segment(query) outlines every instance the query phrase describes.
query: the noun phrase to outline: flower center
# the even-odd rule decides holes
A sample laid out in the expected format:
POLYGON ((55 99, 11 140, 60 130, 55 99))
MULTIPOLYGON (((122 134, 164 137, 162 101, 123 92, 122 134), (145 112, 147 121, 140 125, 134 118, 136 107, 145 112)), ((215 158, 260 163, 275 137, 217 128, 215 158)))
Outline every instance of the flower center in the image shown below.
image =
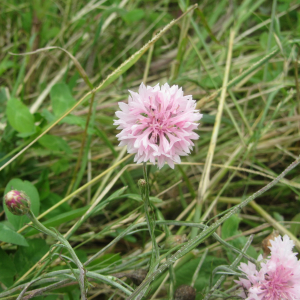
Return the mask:
POLYGON ((169 142, 169 139, 166 133, 173 134, 171 130, 172 128, 177 126, 172 124, 170 117, 172 114, 168 111, 163 112, 153 109, 150 108, 150 112, 146 115, 145 113, 141 114, 144 118, 143 117, 141 121, 140 119, 140 124, 144 124, 146 130, 146 128, 147 128, 151 130, 151 132, 148 136, 148 140, 152 143, 157 144, 155 145, 160 145, 160 139, 163 134, 167 139, 169 142))

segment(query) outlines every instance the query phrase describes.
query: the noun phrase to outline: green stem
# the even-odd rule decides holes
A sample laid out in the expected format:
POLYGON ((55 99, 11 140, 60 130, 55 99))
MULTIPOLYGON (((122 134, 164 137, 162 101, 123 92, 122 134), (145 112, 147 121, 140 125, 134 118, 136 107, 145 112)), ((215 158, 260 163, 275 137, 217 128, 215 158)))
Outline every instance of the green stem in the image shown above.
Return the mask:
POLYGON ((87 298, 86 294, 85 281, 85 270, 83 266, 72 247, 69 243, 60 233, 56 233, 53 231, 47 228, 41 223, 38 220, 32 212, 31 209, 27 214, 27 215, 32 222, 35 227, 39 230, 59 241, 67 248, 74 261, 74 262, 77 266, 79 271, 79 276, 78 281, 80 286, 81 294, 81 300, 86 300, 87 298))
POLYGON ((150 273, 155 270, 154 269, 157 264, 159 257, 159 250, 156 242, 155 231, 155 225, 156 223, 154 214, 150 215, 149 209, 149 207, 151 212, 151 206, 149 196, 149 183, 147 173, 147 164, 143 162, 143 171, 144 179, 146 184, 144 189, 143 189, 141 195, 144 203, 144 207, 147 224, 150 235, 152 242, 152 254, 150 264, 149 273, 150 273))

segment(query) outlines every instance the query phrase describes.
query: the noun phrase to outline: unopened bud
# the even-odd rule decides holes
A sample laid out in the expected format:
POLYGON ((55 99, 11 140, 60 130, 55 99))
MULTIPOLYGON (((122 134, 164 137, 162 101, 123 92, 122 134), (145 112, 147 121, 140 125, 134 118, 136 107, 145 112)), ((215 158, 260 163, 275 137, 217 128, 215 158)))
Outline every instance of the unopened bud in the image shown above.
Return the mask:
POLYGON ((175 300, 195 300, 196 296, 196 290, 192 287, 188 285, 181 285, 176 289, 175 294, 174 296, 175 300))
POLYGON ((139 179, 138 182, 138 186, 141 188, 145 188, 146 184, 146 183, 145 179, 139 179))
POLYGON ((12 214, 20 216, 27 214, 29 212, 31 204, 30 202, 30 198, 27 196, 25 192, 16 190, 10 190, 4 197, 4 199, 8 209, 12 214))
POLYGON ((138 180, 138 184, 140 191, 142 198, 145 193, 146 186, 146 182, 145 179, 140 179, 138 180))

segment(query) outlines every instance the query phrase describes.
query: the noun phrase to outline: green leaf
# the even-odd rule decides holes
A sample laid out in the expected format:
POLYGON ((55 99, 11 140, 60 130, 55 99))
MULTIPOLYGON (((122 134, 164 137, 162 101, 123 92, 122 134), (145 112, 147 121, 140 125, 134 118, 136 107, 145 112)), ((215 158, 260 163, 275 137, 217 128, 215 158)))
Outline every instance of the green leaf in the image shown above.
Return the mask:
POLYGON ((0 62, 0 76, 8 69, 15 67, 16 67, 16 65, 13 61, 7 60, 2 60, 4 61, 0 62))
MULTIPOLYGON (((207 114, 203 114, 203 116, 201 120, 201 124, 202 123, 214 124, 215 122, 216 116, 207 114)), ((221 120, 222 123, 225 123, 229 125, 233 125, 232 121, 229 119, 225 117, 222 117, 221 120)))
POLYGON ((72 95, 70 90, 67 84, 63 83, 59 83, 54 85, 51 89, 50 94, 51 102, 53 111, 56 116, 60 116, 69 109, 73 106, 74 106, 76 102, 72 95))
POLYGON ((21 138, 25 138, 31 136, 36 133, 36 127, 34 127, 33 131, 29 132, 19 133, 16 135, 21 138))
POLYGON ((143 9, 135 9, 130 11, 125 14, 122 15, 123 20, 128 24, 133 24, 131 23, 136 22, 140 20, 144 17, 145 13, 143 9))
POLYGON ((4 87, 0 87, 0 113, 3 113, 5 110, 5 106, 9 96, 8 93, 8 89, 7 91, 4 87))
POLYGON ((48 178, 49 172, 47 168, 43 170, 40 176, 39 180, 35 185, 38 190, 40 195, 40 199, 41 201, 47 198, 50 193, 50 186, 48 178))
MULTIPOLYGON (((211 256, 207 256, 204 261, 201 267, 201 270, 197 279, 195 283, 194 288, 199 292, 205 288, 209 283, 212 271, 216 266, 227 264, 227 261, 224 259, 211 256)), ((201 257, 197 258, 189 261, 182 265, 179 269, 175 271, 176 281, 176 288, 181 285, 184 284, 190 285, 192 280, 193 275, 200 261, 201 257)), ((213 280, 213 284, 217 280, 217 276, 213 280)))
POLYGON ((52 135, 46 134, 47 135, 42 136, 38 141, 42 146, 53 151, 63 151, 67 154, 72 154, 72 150, 71 149, 65 140, 60 137, 52 135))
POLYGON ((83 128, 85 127, 86 121, 82 118, 78 116, 72 115, 71 114, 67 116, 60 122, 65 123, 72 125, 77 125, 83 128))
MULTIPOLYGON (((41 213, 56 205, 56 204, 62 200, 62 197, 59 195, 55 193, 51 193, 51 191, 46 200, 41 202, 41 206, 40 211, 41 213)), ((71 206, 66 202, 63 203, 54 209, 50 211, 47 215, 47 219, 58 216, 63 213, 68 212, 72 210, 71 206)))
POLYGON ((97 258, 90 263, 89 266, 89 267, 96 266, 98 267, 105 268, 112 265, 113 264, 118 265, 122 263, 122 259, 120 255, 121 254, 105 254, 98 258, 97 258))
POLYGON ((44 240, 40 239, 33 239, 28 241, 29 246, 27 247, 20 247, 16 252, 14 259, 15 266, 17 270, 18 275, 21 276, 30 268, 36 263, 49 251, 49 247, 44 240))
POLYGON ((235 235, 238 233, 238 230, 240 219, 237 215, 233 215, 223 223, 222 228, 222 239, 225 239, 235 235))
POLYGON ((25 31, 29 34, 31 34, 32 26, 32 19, 33 21, 32 13, 31 11, 25 12, 25 11, 19 16, 21 17, 22 25, 22 29, 25 31))
POLYGON ((51 166, 51 170, 57 175, 58 175, 63 172, 67 171, 69 168, 69 161, 66 159, 63 158, 61 159, 56 162, 51 166))
POLYGON ((16 274, 16 269, 13 261, 11 257, 5 251, 0 248, 0 271, 1 269, 0 276, 0 282, 4 284, 7 288, 8 287, 12 285, 14 281, 14 277, 16 274))
MULTIPOLYGON (((141 202, 143 202, 143 201, 140 195, 136 194, 127 194, 120 197, 124 198, 126 197, 131 199, 134 200, 141 202)), ((155 203, 159 203, 164 202, 160 199, 155 197, 151 197, 151 195, 149 198, 151 202, 155 203)))
MULTIPOLYGON (((28 181, 22 181, 21 179, 15 178, 8 182, 7 186, 6 186, 4 194, 8 193, 12 188, 18 190, 23 191, 29 196, 31 203, 31 209, 34 214, 34 215, 38 216, 40 207, 40 201, 39 194, 35 186, 28 181)), ((7 218, 12 225, 13 225, 16 230, 20 229, 25 224, 30 222, 30 220, 26 215, 24 216, 16 216, 9 212, 6 205, 5 204, 3 200, 3 204, 4 208, 7 218)))
POLYGON ((7 117, 10 124, 14 129, 20 133, 35 133, 34 118, 32 114, 30 112, 26 105, 23 104, 19 99, 15 98, 11 98, 7 103, 6 112, 7 117))
POLYGON ((298 214, 294 217, 293 216, 292 222, 298 222, 296 223, 291 223, 290 231, 296 236, 300 233, 300 224, 296 224, 300 222, 300 213, 298 214))
MULTIPOLYGON (((239 234, 242 233, 238 230, 240 221, 241 220, 237 215, 233 215, 223 223, 221 232, 222 234, 222 239, 225 239, 239 234)), ((247 241, 246 237, 242 236, 233 240, 228 242, 228 243, 233 245, 234 246, 239 249, 242 249, 245 244, 247 241)), ((254 247, 250 246, 247 250, 246 253, 250 256, 256 259, 257 257, 257 253, 254 247)), ((230 261, 234 260, 235 256, 230 249, 231 248, 226 248, 225 250, 230 261)))
POLYGON ((160 199, 159 198, 150 196, 149 199, 151 202, 156 203, 161 203, 164 202, 160 199))
POLYGON ((274 219, 279 222, 283 222, 284 221, 284 217, 280 214, 277 212, 273 212, 274 219))
POLYGON ((48 123, 51 123, 56 119, 54 115, 46 109, 43 109, 41 113, 41 117, 42 115, 46 121, 47 120, 48 123))
POLYGON ((20 234, 16 232, 7 226, 2 223, 0 223, 0 241, 17 245, 22 246, 28 246, 28 244, 25 238, 20 234))
MULTIPOLYGON (((137 238, 135 236, 128 234, 123 237, 124 240, 132 243, 136 243, 137 242, 137 238)), ((115 232, 110 233, 110 236, 115 238, 121 234, 124 230, 124 229, 117 228, 115 232)))
MULTIPOLYGON (((268 34, 267 32, 263 32, 260 36, 260 41, 261 47, 265 50, 267 50, 268 46, 267 48, 268 40, 268 34)), ((271 42, 270 49, 275 46, 276 46, 276 42, 274 37, 272 36, 271 42)))

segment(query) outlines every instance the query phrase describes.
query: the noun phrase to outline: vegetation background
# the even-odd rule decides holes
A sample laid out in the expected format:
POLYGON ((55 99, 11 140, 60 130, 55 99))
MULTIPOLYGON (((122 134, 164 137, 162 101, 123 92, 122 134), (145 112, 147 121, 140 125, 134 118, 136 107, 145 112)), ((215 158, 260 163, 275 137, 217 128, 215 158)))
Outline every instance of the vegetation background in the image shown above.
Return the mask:
MULTIPOLYGON (((152 210, 162 225, 157 225, 155 233, 162 254, 198 234, 187 224, 175 224, 175 220, 198 223, 218 219, 220 214, 264 186, 296 159, 300 151, 300 95, 298 74, 299 62, 300 1, 280 0, 145 1, 117 0, 36 0, 30 1, 2 0, 0 4, 0 171, 0 189, 1 195, 13 188, 26 191, 31 198, 34 212, 46 227, 54 227, 67 236, 82 262, 112 242, 87 269, 98 274, 120 277, 135 289, 130 279, 140 276, 141 269, 146 270, 151 254, 150 239, 146 227, 133 230, 125 236, 121 235, 130 224, 143 220, 142 202, 136 182, 143 177, 142 167, 134 164, 124 148, 119 147, 113 122, 119 101, 127 101, 128 89, 136 91, 141 82, 151 85, 167 83, 182 86, 185 94, 191 94, 204 115, 198 130, 200 136, 191 155, 173 170, 166 166, 161 170, 154 166, 148 165, 152 210), (175 23, 170 23, 196 3, 197 7, 175 23), (153 43, 148 43, 163 27, 169 25, 153 43), (32 55, 20 56, 12 55, 34 51, 32 55), (219 93, 223 85, 227 86, 226 92, 219 93)), ((38 281, 28 288, 23 299, 79 299, 79 285, 70 277, 70 266, 61 249, 49 259, 45 256, 55 241, 27 226, 28 219, 11 215, 0 205, 0 299, 16 299, 25 283, 55 271, 69 270, 67 278, 62 272, 53 279, 60 289, 48 288, 50 281, 38 281)), ((250 234, 255 234, 253 242, 247 253, 255 259, 262 250, 261 242, 274 229, 293 238, 299 252, 300 217, 299 166, 264 195, 224 222, 217 230, 218 236, 241 250, 250 234)), ((235 259, 234 252, 210 237, 179 260, 151 283, 148 299, 169 299, 176 288, 182 284, 193 285, 197 292, 197 299, 202 299, 211 283, 220 278, 212 272, 220 265, 230 265, 235 259), (200 261, 202 269, 192 279, 196 270, 200 261)), ((89 299, 116 299, 125 297, 124 292, 98 278, 88 292, 89 299)), ((224 292, 235 284, 230 273, 221 287, 224 292)))

